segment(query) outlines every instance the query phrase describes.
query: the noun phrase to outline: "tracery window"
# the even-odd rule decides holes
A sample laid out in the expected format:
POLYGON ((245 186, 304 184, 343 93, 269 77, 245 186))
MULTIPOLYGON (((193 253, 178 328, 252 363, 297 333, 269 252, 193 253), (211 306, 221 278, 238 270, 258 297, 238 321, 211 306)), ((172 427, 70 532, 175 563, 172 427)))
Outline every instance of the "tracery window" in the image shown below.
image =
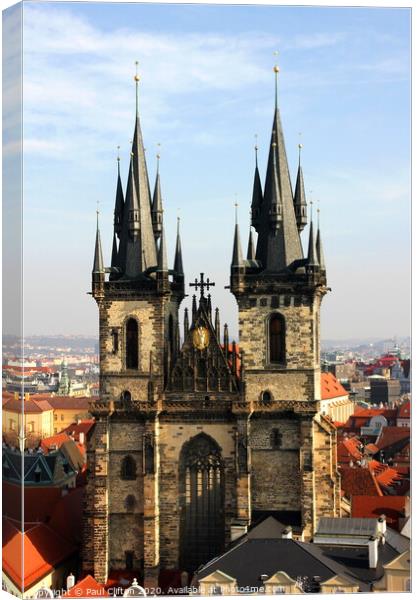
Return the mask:
POLYGON ((137 319, 129 318, 126 324, 126 369, 138 369, 138 323, 136 320, 137 319))
POLYGON ((212 438, 202 432, 183 445, 180 458, 180 527, 181 531, 180 560, 181 568, 191 572, 211 558, 221 553, 224 548, 225 525, 224 520, 224 468, 220 448, 212 438))
POLYGON ((269 325, 269 359, 270 363, 285 363, 285 321, 281 314, 275 314, 270 318, 269 325))
POLYGON ((136 463, 132 456, 128 455, 123 458, 121 466, 121 479, 126 480, 131 480, 136 479, 136 463))

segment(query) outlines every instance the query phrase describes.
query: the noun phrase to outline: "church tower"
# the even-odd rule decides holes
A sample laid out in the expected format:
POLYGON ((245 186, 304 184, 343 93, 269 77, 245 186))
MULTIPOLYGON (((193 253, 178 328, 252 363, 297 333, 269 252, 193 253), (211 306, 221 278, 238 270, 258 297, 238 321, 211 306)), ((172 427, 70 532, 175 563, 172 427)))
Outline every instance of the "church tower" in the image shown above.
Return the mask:
POLYGON ((136 114, 126 193, 124 198, 119 167, 117 177, 111 268, 104 267, 98 222, 92 277, 92 294, 99 308, 100 400, 92 403, 90 411, 97 421, 88 454, 89 474, 85 515, 84 548, 84 569, 92 572, 99 582, 106 582, 110 567, 140 569, 146 564, 150 573, 158 564, 159 527, 158 498, 158 451, 159 425, 157 416, 169 372, 176 355, 178 344, 178 308, 184 296, 184 282, 180 239, 178 230, 174 270, 168 268, 158 156, 158 169, 153 200, 151 196, 138 107, 138 75, 136 75, 136 114))
POLYGON ((274 511, 278 514, 297 511, 305 537, 312 535, 319 516, 339 516, 339 485, 336 471, 335 434, 333 426, 318 413, 321 396, 320 353, 320 305, 327 290, 323 251, 320 235, 315 236, 312 220, 310 224, 308 251, 304 258, 300 234, 307 222, 307 211, 301 162, 299 162, 296 187, 293 195, 277 98, 278 66, 275 70, 275 105, 265 183, 263 191, 256 161, 251 210, 253 227, 258 234, 255 253, 251 230, 246 261, 242 256, 238 228, 236 224, 231 269, 230 288, 237 301, 239 310, 239 345, 245 364, 245 400, 250 406, 251 498, 252 514, 274 511))
POLYGON ((186 308, 180 325, 179 307, 186 294, 179 224, 172 270, 168 267, 159 157, 154 191, 151 195, 139 116, 138 79, 136 74, 136 114, 127 185, 124 193, 118 166, 110 268, 104 264, 98 220, 92 274, 92 293, 99 310, 100 396, 90 404, 95 424, 88 442, 88 478, 84 514, 83 569, 104 584, 113 570, 129 572, 148 587, 157 587, 160 573, 184 571, 191 577, 196 568, 220 554, 252 524, 270 514, 293 528, 294 537, 309 539, 319 516, 339 516, 339 485, 336 471, 335 428, 319 414, 320 380, 319 319, 321 301, 327 290, 322 242, 310 222, 310 240, 306 259, 303 254, 300 232, 306 224, 307 214, 301 164, 293 196, 277 102, 275 108, 266 179, 263 190, 257 162, 252 199, 252 224, 257 233, 256 249, 252 230, 249 237, 247 257, 243 257, 238 223, 235 227, 230 285, 239 307, 239 344, 229 338, 228 325, 221 326, 220 309, 212 307, 213 282, 202 273, 194 279, 191 314, 186 308))

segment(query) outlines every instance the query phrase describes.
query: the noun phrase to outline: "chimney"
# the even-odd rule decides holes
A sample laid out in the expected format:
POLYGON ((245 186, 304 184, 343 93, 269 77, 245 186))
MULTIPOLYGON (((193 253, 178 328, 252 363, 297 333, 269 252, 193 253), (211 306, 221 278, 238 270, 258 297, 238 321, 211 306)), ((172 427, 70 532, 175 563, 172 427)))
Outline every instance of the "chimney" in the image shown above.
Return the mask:
POLYGON ((241 537, 247 533, 247 526, 245 525, 236 524, 232 524, 230 528, 230 530, 231 542, 232 542, 241 537))
POLYGON ((75 578, 73 574, 71 572, 70 574, 66 580, 66 585, 67 591, 74 587, 75 583, 75 578))
POLYGON ((383 513, 378 519, 377 521, 378 531, 380 534, 385 535, 387 526, 386 525, 386 517, 383 513))
POLYGON ((288 526, 283 530, 282 535, 282 539, 292 539, 292 527, 290 526, 288 526))
POLYGON ((378 540, 375 536, 371 536, 369 539, 368 543, 369 557, 369 568, 373 569, 377 567, 378 559, 378 540))
POLYGON ((80 444, 84 444, 85 442, 85 436, 84 432, 80 432, 79 435, 79 442, 80 444))

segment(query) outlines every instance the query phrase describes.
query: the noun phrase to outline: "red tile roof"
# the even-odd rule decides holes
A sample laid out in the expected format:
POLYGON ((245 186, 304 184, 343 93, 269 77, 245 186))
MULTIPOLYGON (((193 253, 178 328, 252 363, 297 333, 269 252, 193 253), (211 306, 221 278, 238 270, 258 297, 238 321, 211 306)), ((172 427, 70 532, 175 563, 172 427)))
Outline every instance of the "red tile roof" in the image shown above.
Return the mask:
POLYGON ((351 467, 343 465, 340 466, 341 482, 341 489, 349 496, 363 495, 372 496, 383 496, 382 492, 374 474, 366 467, 351 467))
POLYGON ((75 441, 79 442, 80 433, 83 433, 85 437, 86 442, 86 437, 89 432, 95 423, 95 419, 84 419, 77 423, 73 423, 62 431, 66 433, 70 436, 73 437, 75 441))
POLYGON ((321 374, 321 400, 344 396, 348 396, 348 393, 332 373, 326 372, 321 374))
POLYGON ((410 402, 408 399, 407 401, 400 405, 397 417, 405 419, 406 418, 410 418, 410 408, 411 410, 410 402))
POLYGON ((381 514, 386 516, 387 525, 397 530, 399 529, 399 519, 405 516, 405 510, 410 498, 403 496, 384 496, 380 497, 372 496, 361 496, 357 495, 352 497, 351 512, 351 517, 356 518, 378 518, 381 514))
MULTIPOLYGON (((54 507, 62 496, 62 492, 60 488, 56 487, 33 487, 25 486, 24 493, 24 517, 26 522, 40 521, 45 522, 52 514, 54 507)), ((22 517, 22 511, 21 506, 22 500, 21 496, 22 492, 21 486, 3 481, 2 490, 3 488, 3 515, 20 521, 22 517)))
POLYGON ((48 398, 49 402, 54 409, 62 409, 60 410, 68 409, 81 410, 88 413, 91 398, 87 397, 58 396, 52 396, 48 398))
POLYGON ((85 487, 79 487, 68 491, 66 495, 62 496, 56 504, 53 510, 48 525, 63 538, 72 543, 79 544, 81 540, 82 528, 83 503, 85 491, 85 487))
POLYGON ((11 520, 3 517, 3 569, 19 589, 22 589, 22 578, 24 584, 24 588, 27 589, 53 570, 55 566, 76 552, 76 547, 63 539, 49 527, 44 524, 36 524, 22 533, 11 520), (24 564, 22 564, 22 542, 23 548, 24 564))
POLYGON ((375 443, 379 450, 390 447, 396 443, 410 438, 410 429, 405 427, 387 426, 382 429, 375 443))
POLYGON ((350 438, 345 437, 338 443, 337 448, 337 459, 339 463, 348 463, 352 460, 361 460, 363 456, 360 448, 362 444, 361 444, 360 440, 354 437, 350 438))
POLYGON ((104 586, 98 583, 91 575, 88 575, 78 582, 69 590, 63 594, 63 597, 68 598, 79 598, 102 597, 107 597, 109 596, 104 586))
POLYGON ((48 438, 41 439, 41 447, 44 452, 47 453, 52 449, 54 450, 61 447, 63 443, 70 440, 69 434, 62 432, 48 438))
POLYGON ((32 414, 41 413, 52 409, 51 404, 46 400, 38 400, 31 398, 27 400, 22 401, 13 397, 3 402, 3 410, 21 413, 22 409, 26 414, 32 414))

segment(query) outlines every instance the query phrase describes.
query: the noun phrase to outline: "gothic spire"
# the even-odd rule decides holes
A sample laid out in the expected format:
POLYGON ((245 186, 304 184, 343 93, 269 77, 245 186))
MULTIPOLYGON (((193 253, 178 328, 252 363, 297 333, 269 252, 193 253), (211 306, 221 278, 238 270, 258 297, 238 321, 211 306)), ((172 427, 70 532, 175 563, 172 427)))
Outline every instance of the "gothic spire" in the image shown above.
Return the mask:
MULTIPOLYGON (((295 216, 292 190, 286 153, 282 126, 279 112, 276 86, 276 100, 264 193, 261 211, 256 257, 261 263, 264 270, 271 272, 278 272, 289 266, 295 261, 303 258, 301 243, 295 216)), ((277 82, 278 67, 274 68, 277 82)))
POLYGON ((304 181, 303 177, 303 173, 301 165, 301 152, 302 144, 299 144, 299 161, 297 177, 294 195, 294 208, 295 212, 298 231, 301 233, 307 223, 307 205, 305 195, 304 181))
POLYGON ((316 244, 312 214, 312 209, 311 211, 311 215, 310 228, 309 237, 308 254, 308 258, 307 265, 316 267, 319 264, 317 259, 316 244))
POLYGON ((164 227, 162 222, 161 232, 159 245, 158 258, 158 265, 157 272, 168 272, 168 268, 167 253, 165 237, 164 227))
POLYGON ((237 219, 237 203, 236 206, 236 218, 234 238, 233 247, 233 253, 231 267, 239 267, 243 266, 243 261, 241 245, 240 238, 239 227, 237 219))
POLYGON ((175 253, 174 266, 174 270, 177 275, 184 276, 182 256, 182 251, 180 233, 180 219, 181 218, 177 217, 177 233, 175 253))
POLYGON ((152 206, 152 223, 155 240, 158 240, 161 234, 162 226, 162 210, 163 212, 161 189, 159 167, 160 154, 158 152, 157 157, 157 171, 154 190, 152 206))
POLYGON ((320 211, 318 208, 317 212, 318 216, 317 230, 316 243, 316 248, 317 258, 321 271, 325 271, 326 269, 325 265, 324 254, 321 237, 320 231, 319 216, 320 211))
POLYGON ((136 108, 135 127, 131 153, 131 158, 124 211, 119 253, 120 257, 120 266, 126 278, 137 279, 146 269, 157 266, 157 254, 151 216, 151 200, 148 175, 139 116, 138 84, 140 79, 136 71, 135 79, 136 87, 136 108), (132 221, 132 217, 137 212, 137 221, 132 221))
MULTIPOLYGON (((111 267, 118 267, 118 252, 117 243, 116 232, 114 232, 113 237, 112 253, 111 260, 111 267)), ((109 277, 112 278, 112 272, 109 277)))
POLYGON ((118 170, 117 179, 116 194, 114 214, 114 231, 120 239, 122 228, 123 215, 124 207, 124 198, 123 191, 120 174, 120 157, 118 154, 117 158, 118 170))
POLYGON ((188 308, 185 308, 184 311, 184 340, 189 330, 189 317, 188 308))
POLYGON ((102 252, 101 239, 99 225, 99 212, 97 209, 96 239, 95 244, 94 260, 93 263, 93 267, 92 274, 101 274, 105 273, 103 257, 102 252))
POLYGON ((253 240, 252 231, 251 227, 250 226, 248 243, 247 254, 247 260, 255 260, 255 249, 253 240))
POLYGON ((219 343, 220 343, 220 319, 219 310, 216 306, 215 313, 215 329, 216 337, 219 343))
POLYGON ((257 155, 258 147, 259 146, 255 145, 255 170, 253 188, 251 210, 251 216, 252 224, 257 231, 259 231, 260 219, 260 213, 263 199, 263 195, 261 182, 258 168, 258 164, 257 155))

